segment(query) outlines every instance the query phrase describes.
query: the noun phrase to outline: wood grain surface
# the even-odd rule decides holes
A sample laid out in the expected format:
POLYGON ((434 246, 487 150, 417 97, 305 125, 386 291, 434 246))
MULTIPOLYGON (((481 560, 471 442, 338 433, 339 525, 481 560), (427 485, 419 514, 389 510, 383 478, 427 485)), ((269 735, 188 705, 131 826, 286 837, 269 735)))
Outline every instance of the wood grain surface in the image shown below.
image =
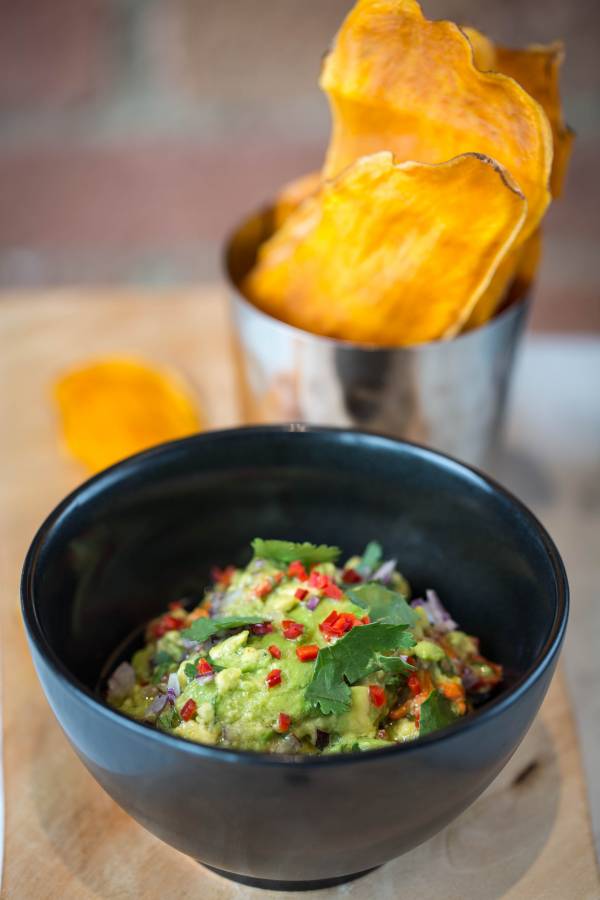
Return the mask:
MULTIPOLYGON (((179 368, 195 388, 208 428, 235 424, 237 417, 226 310, 220 291, 206 288, 160 294, 120 291, 66 291, 0 296, 0 408, 2 427, 0 450, 0 601, 3 667, 3 722, 6 801, 6 842, 2 897, 77 900, 92 898, 196 898, 220 900, 278 895, 235 885, 207 871, 154 838, 117 807, 80 764, 52 716, 38 684, 28 652, 18 607, 18 582, 21 563, 35 529, 54 504, 86 475, 61 452, 50 391, 53 379, 66 366, 99 353, 132 352, 179 368)), ((600 889, 589 825, 584 780, 563 677, 559 672, 533 728, 505 770, 471 808, 431 841, 366 877, 346 886, 306 895, 384 900, 400 897, 454 900, 539 900, 598 900, 600 889)))

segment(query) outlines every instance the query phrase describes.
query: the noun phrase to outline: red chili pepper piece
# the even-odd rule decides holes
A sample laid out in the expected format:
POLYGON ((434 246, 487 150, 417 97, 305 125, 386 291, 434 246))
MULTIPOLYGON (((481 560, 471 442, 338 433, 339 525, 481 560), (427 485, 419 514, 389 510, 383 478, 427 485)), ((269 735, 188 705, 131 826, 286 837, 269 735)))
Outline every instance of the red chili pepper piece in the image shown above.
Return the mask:
POLYGON ((278 725, 277 730, 281 733, 285 733, 289 730, 291 723, 291 716, 285 713, 280 713, 278 719, 278 725))
POLYGON ((284 637, 289 640, 293 640, 300 636, 304 632, 304 627, 303 625, 292 620, 282 620, 282 632, 284 637))
POLYGON ((309 591, 306 589, 302 588, 298 588, 295 592, 294 597, 301 601, 305 599, 308 595, 309 591))
POLYGON ((258 635, 264 635, 273 632, 273 624, 270 622, 265 622, 261 623, 258 623, 250 626, 250 630, 253 634, 258 635))
POLYGON ((265 579, 254 588, 254 592, 256 596, 261 598, 267 596, 273 589, 273 582, 269 579, 265 579))
POLYGON ((269 688, 273 688, 281 683, 282 678, 281 669, 272 669, 267 675, 265 680, 269 688))
POLYGON ((312 571, 309 578, 309 586, 322 590, 325 588, 329 581, 328 577, 322 573, 316 571, 312 571))
POLYGON ((407 682, 409 688, 412 694, 416 696, 421 690, 421 686, 419 678, 417 674, 413 673, 408 677, 407 682))
POLYGON ((282 654, 281 649, 277 646, 273 644, 268 647, 268 651, 271 655, 273 658, 280 659, 282 654))
POLYGON ((302 563, 298 560, 291 562, 288 568, 287 573, 290 578, 297 578, 301 581, 305 581, 308 579, 308 575, 302 563))
POLYGON ((370 616, 368 615, 364 615, 360 620, 361 623, 362 621, 362 624, 369 624, 371 623, 370 616))
POLYGON ((342 578, 343 582, 349 584, 356 584, 362 582, 362 577, 354 568, 349 568, 343 571, 342 578))
POLYGON ((228 567, 222 568, 216 566, 211 569, 211 576, 213 581, 224 587, 228 587, 236 571, 234 566, 230 565, 228 567))
POLYGON ((175 630, 179 630, 185 627, 185 621, 169 614, 162 616, 153 628, 153 633, 155 637, 161 637, 169 631, 175 630))
POLYGON ((343 591, 332 581, 328 578, 328 582, 323 589, 326 596, 332 599, 341 599, 343 596, 343 591))
POLYGON ((196 669, 199 675, 205 675, 209 674, 213 672, 213 668, 210 664, 206 659, 202 658, 197 662, 196 669))
POLYGON ((296 648, 296 655, 300 661, 311 661, 317 658, 319 651, 318 645, 302 645, 297 647, 296 648))
POLYGON ((193 699, 189 699, 182 708, 180 713, 181 717, 184 721, 188 721, 196 715, 197 709, 197 704, 193 699))
POLYGON ((369 685, 369 695, 371 703, 376 707, 380 707, 384 705, 386 698, 385 691, 381 686, 377 685, 369 685))
POLYGON ((350 613, 340 613, 331 627, 332 633, 337 636, 341 636, 351 630, 354 626, 360 622, 354 614, 350 613))

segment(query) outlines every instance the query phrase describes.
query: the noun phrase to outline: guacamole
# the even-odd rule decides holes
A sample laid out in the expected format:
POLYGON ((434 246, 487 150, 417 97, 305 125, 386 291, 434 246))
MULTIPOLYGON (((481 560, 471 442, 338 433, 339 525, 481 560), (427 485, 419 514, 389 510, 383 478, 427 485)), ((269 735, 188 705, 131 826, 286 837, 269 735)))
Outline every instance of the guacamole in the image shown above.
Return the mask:
POLYGON ((107 701, 120 712, 187 740, 226 748, 298 754, 323 754, 373 749, 411 740, 452 723, 470 710, 475 699, 485 695, 502 679, 502 668, 481 656, 478 640, 460 630, 432 589, 412 600, 409 585, 392 560, 383 561, 381 545, 371 541, 363 554, 338 565, 338 548, 257 538, 253 543, 254 556, 245 568, 213 569, 213 583, 197 606, 178 599, 146 628, 146 644, 114 671, 107 684, 107 701))

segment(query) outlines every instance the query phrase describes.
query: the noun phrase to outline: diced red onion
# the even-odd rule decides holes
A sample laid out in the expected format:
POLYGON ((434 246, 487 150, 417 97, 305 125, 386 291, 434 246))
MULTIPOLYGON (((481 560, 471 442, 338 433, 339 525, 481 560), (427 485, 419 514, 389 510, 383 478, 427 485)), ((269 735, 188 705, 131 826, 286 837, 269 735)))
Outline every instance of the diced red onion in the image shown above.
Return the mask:
POLYGON ((124 698, 133 689, 136 679, 134 670, 130 663, 126 662, 122 662, 114 671, 108 681, 107 687, 108 693, 112 698, 117 699, 124 698))
POLYGON ((165 693, 159 693, 146 709, 145 714, 146 717, 153 715, 159 715, 163 710, 169 699, 168 695, 165 693))
POLYGON ((201 684, 211 681, 214 677, 214 672, 210 672, 202 675, 198 674, 195 678, 195 681, 201 684))
POLYGON ((385 584, 389 583, 398 563, 396 559, 392 559, 383 563, 375 572, 372 576, 372 580, 381 582, 385 584))
POLYGON ((316 595, 311 595, 306 601, 306 606, 309 610, 314 611, 319 604, 321 598, 316 595))
POLYGON ((480 679, 472 669, 468 666, 464 666, 461 673, 461 679, 466 690, 471 690, 478 683, 480 679))
POLYGON ((167 696, 173 701, 179 696, 180 692, 180 686, 178 677, 176 673, 170 673, 167 684, 167 696))
POLYGON ((434 590, 426 590, 426 596, 427 604, 433 618, 433 624, 439 630, 446 632, 458 629, 458 624, 452 619, 450 615, 442 604, 437 594, 434 590))
POLYGON ((182 638, 181 641, 182 645, 188 653, 199 652, 201 644, 198 641, 192 640, 186 638, 182 638))

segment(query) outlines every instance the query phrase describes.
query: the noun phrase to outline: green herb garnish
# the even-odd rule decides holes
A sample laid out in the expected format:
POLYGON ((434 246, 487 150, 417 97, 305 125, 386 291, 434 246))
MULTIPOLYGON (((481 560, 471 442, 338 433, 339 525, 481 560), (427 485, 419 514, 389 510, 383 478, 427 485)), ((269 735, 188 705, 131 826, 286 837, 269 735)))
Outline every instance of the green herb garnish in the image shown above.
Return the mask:
POLYGON ((358 565, 356 570, 363 576, 370 575, 373 570, 377 568, 383 557, 383 549, 381 545, 378 541, 369 541, 364 550, 361 560, 358 565))
POLYGON ((158 684, 164 677, 166 675, 175 670, 177 666, 177 661, 167 652, 163 650, 159 650, 153 657, 153 666, 151 678, 151 683, 158 684))
POLYGON ((313 708, 319 708, 323 714, 341 714, 349 709, 351 704, 350 686, 375 671, 384 667, 381 661, 383 652, 400 649, 409 650, 415 644, 406 624, 391 624, 379 622, 354 628, 332 646, 322 649, 319 653, 311 681, 306 689, 306 699, 313 708))
POLYGON ((419 733, 421 736, 436 731, 453 723, 457 717, 452 711, 450 702, 440 694, 440 692, 434 689, 420 707, 420 724, 419 733))
POLYGON ((266 621, 264 617, 256 616, 241 616, 219 617, 211 618, 205 617, 195 620, 190 627, 182 631, 181 635, 188 639, 197 641, 201 643, 210 637, 220 632, 252 625, 256 624, 260 624, 266 621))
POLYGON ((288 565, 297 560, 306 566, 335 561, 339 556, 341 552, 340 548, 324 545, 316 545, 306 542, 300 543, 278 540, 264 540, 256 537, 252 542, 255 558, 267 559, 277 564, 288 565))
POLYGON ((184 672, 187 678, 191 680, 195 678, 198 673, 196 667, 193 663, 187 663, 184 668, 184 672))
POLYGON ((402 624, 413 626, 418 623, 418 615, 408 603, 403 595, 374 582, 371 582, 348 590, 348 595, 352 602, 367 610, 372 621, 379 621, 391 624, 402 624))
POLYGON ((177 709, 168 705, 168 707, 158 718, 156 723, 166 729, 173 729, 177 727, 181 724, 181 717, 177 709))

